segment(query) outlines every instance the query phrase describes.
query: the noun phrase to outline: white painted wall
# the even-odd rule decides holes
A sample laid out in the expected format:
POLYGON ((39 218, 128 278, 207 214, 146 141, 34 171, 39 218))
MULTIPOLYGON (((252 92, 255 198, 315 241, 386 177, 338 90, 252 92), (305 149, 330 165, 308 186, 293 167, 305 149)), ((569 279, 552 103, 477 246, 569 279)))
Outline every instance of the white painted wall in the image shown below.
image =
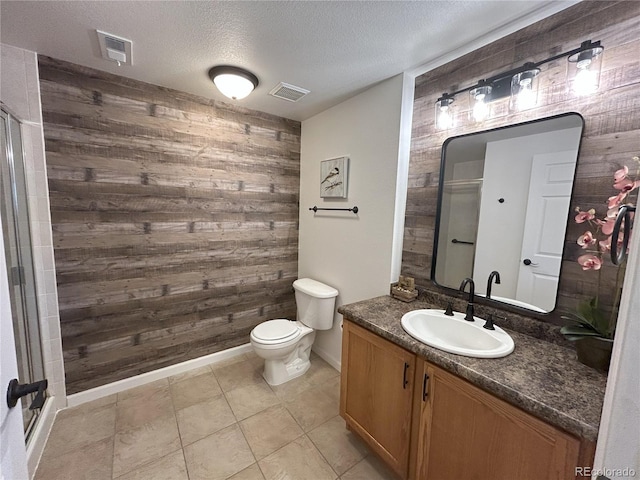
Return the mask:
POLYGON ((5 109, 21 121, 27 180, 27 187, 32 238, 33 257, 35 262, 38 309, 41 317, 40 327, 45 371, 49 384, 48 392, 49 398, 42 411, 38 425, 32 434, 27 449, 30 473, 33 473, 41 454, 56 411, 66 406, 66 397, 55 271, 46 169, 39 82, 36 53, 2 44, 0 48, 1 52, 0 85, 0 99, 5 109))
POLYGON ((594 464, 594 470, 600 470, 611 479, 637 478, 640 474, 640 381, 638 377, 638 367, 640 363, 640 318, 638 314, 640 306, 640 225, 636 215, 636 234, 632 236, 619 313, 616 335, 606 390, 594 464), (634 469, 634 475, 625 472, 624 469, 634 469))
MULTIPOLYGON (((299 256, 298 276, 313 278, 338 289, 337 306, 389 293, 390 282, 399 274, 399 263, 393 253, 400 256, 402 235, 406 189, 408 151, 400 151, 401 124, 412 109, 403 109, 404 75, 399 75, 377 85, 354 97, 303 122, 301 141, 299 256), (347 200, 320 199, 320 161, 346 155, 351 159, 347 200), (313 206, 341 208, 358 206, 360 210, 357 216, 349 212, 319 212, 315 214, 307 209, 313 206), (403 160, 399 168, 399 156, 402 152, 403 160), (401 198, 396 202, 397 190, 401 198)), ((339 367, 341 352, 341 315, 336 313, 332 330, 318 332, 313 349, 335 367, 339 367)), ((413 98, 411 94, 409 101, 409 107, 413 98)))

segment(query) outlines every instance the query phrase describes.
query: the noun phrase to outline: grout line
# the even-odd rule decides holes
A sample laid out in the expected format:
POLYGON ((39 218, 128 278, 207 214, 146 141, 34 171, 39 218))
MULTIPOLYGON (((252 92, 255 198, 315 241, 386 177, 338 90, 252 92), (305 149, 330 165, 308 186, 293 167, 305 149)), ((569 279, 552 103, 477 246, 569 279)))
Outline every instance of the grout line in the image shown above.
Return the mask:
MULTIPOLYGON (((242 435, 253 458, 256 465, 258 461, 255 454, 252 449, 246 436, 239 422, 235 422, 242 435)), ((240 472, 237 472, 230 476, 232 476, 240 472)), ((244 469, 249 468, 248 466, 244 469)), ((240 470, 241 471, 245 469, 240 470)))
MULTIPOLYGON (((312 437, 307 434, 308 439, 321 456, 337 477, 339 477, 340 476, 336 470, 333 467, 329 461, 329 460, 323 453, 317 444, 313 441, 312 437)), ((331 417, 331 419, 315 428, 311 431, 317 430, 316 429, 325 424, 331 420, 336 417, 331 417)))
POLYGON ((115 449, 117 430, 118 411, 117 404, 117 396, 116 401, 113 405, 115 411, 114 426, 114 433, 112 441, 112 445, 111 466, 111 474, 110 476, 113 480, 114 476, 115 454, 115 449))
MULTIPOLYGON (((241 420, 240 421, 232 408, 227 395, 236 389, 226 392, 220 387, 220 393, 204 401, 221 396, 223 397, 232 413, 235 422, 223 428, 228 428, 234 425, 239 429, 247 445, 257 467, 263 477, 266 478, 265 473, 261 467, 259 462, 275 454, 292 443, 299 440, 303 437, 307 438, 313 447, 317 450, 321 457, 329 467, 338 480, 341 478, 332 466, 326 457, 312 439, 309 434, 330 421, 340 414, 333 416, 306 432, 300 423, 287 406, 286 396, 279 397, 269 384, 270 391, 275 397, 277 402, 241 420), (263 413, 267 408, 280 407, 293 419, 300 429, 301 433, 289 442, 273 451, 268 455, 259 460, 256 457, 241 425, 241 422, 254 416, 263 413)), ((183 441, 177 416, 178 411, 174 402, 174 396, 171 386, 174 384, 169 384, 167 377, 167 382, 169 390, 174 418, 179 437, 182 456, 188 478, 191 478, 185 452, 185 446, 183 441)), ((335 377, 331 377, 317 385, 307 382, 307 387, 288 400, 292 401, 303 394, 311 390, 315 390, 324 394, 328 397, 332 397, 327 390, 329 382, 333 381, 335 377)), ((369 456, 370 452, 367 446, 365 455, 346 471, 343 475, 350 471, 369 456)), ((177 452, 177 450, 162 457, 135 467, 132 471, 141 468, 177 452)), ((113 477, 115 454, 115 432, 113 438, 113 458, 111 466, 111 476, 113 477)), ((118 400, 119 394, 113 406, 116 410, 116 415, 114 429, 117 427, 118 415, 117 404, 123 402, 118 400)), ((212 366, 209 366, 214 379, 219 383, 218 378, 213 370, 212 366)), ((233 474, 232 476, 237 474, 251 467, 253 463, 242 470, 233 474)), ((257 368, 250 360, 244 359, 251 365, 257 368)), ((131 472, 126 472, 121 475, 125 475, 131 472)), ((205 438, 218 432, 214 432, 205 438)))
MULTIPOLYGON (((182 437, 182 435, 177 417, 177 411, 174 400, 172 385, 167 378, 169 394, 171 401, 172 409, 174 414, 174 418, 176 425, 180 442, 181 449, 183 450, 183 458, 184 456, 184 448, 185 446, 182 437)), ((177 385, 181 382, 176 382, 177 385)), ((186 465, 186 458, 185 460, 185 467, 186 465)), ((198 377, 193 377, 196 378, 198 377)))
MULTIPOLYGON (((114 446, 112 468, 112 479, 114 474, 113 474, 115 462, 115 437, 118 433, 117 429, 118 413, 118 404, 122 405, 129 400, 130 400, 145 394, 136 395, 119 400, 120 394, 135 388, 144 387, 145 385, 137 386, 118 393, 116 399, 114 406, 116 410, 116 426, 115 424, 116 431, 114 435, 114 446)), ((132 469, 122 473, 117 478, 121 477, 141 468, 148 466, 155 462, 159 461, 167 456, 176 452, 180 449, 176 449, 176 450, 168 453, 160 457, 152 459, 148 459, 133 468, 132 469)), ((182 443, 179 428, 177 424, 177 417, 175 412, 175 408, 168 379, 161 379, 157 381, 165 380, 169 395, 171 400, 171 404, 177 431, 179 436, 181 450, 182 448, 182 443)), ((139 429, 143 426, 165 416, 157 417, 150 421, 136 427, 130 427, 123 430, 123 432, 128 432, 139 429)))
POLYGON ((187 480, 190 480, 190 477, 188 465, 186 459, 184 448, 181 449, 181 450, 183 462, 184 462, 186 474, 187 476, 187 480))
MULTIPOLYGON (((209 364, 210 373, 220 388, 220 394, 215 395, 204 402, 222 396, 230 410, 235 420, 235 422, 187 445, 184 444, 177 419, 177 411, 174 403, 173 402, 173 394, 170 387, 170 390, 175 417, 178 424, 178 431, 180 438, 183 458, 187 472, 187 476, 190 480, 191 476, 189 472, 189 466, 186 460, 185 447, 205 439, 225 429, 236 425, 242 434, 256 465, 257 465, 257 460, 246 438, 235 413, 231 407, 225 392, 220 385, 219 381, 212 366, 209 364)), ((231 476, 235 475, 248 468, 253 464, 246 468, 235 473, 231 476)), ((241 362, 236 362, 229 365, 233 365, 241 362)), ((177 382, 174 384, 178 384, 181 382, 177 382)), ((202 375, 207 375, 206 373, 202 375)))

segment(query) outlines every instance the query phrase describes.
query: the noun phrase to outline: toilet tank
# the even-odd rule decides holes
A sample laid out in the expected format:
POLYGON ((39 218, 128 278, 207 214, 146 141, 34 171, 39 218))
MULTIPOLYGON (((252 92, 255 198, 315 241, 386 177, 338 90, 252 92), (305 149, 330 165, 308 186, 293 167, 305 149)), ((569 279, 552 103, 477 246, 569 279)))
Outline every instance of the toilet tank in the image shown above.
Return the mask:
POLYGON ((332 328, 334 316, 335 302, 338 292, 335 288, 309 278, 302 278, 293 282, 297 307, 298 316, 297 320, 301 322, 305 325, 316 330, 326 330, 332 328))

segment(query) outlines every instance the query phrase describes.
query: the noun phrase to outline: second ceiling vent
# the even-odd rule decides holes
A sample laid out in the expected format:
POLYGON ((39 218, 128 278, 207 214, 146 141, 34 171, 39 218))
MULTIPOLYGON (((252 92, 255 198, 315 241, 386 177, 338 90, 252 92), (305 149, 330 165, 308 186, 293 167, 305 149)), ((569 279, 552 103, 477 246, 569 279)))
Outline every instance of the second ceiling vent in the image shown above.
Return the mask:
POLYGON ((132 65, 132 42, 130 40, 98 30, 96 30, 101 51, 102 57, 108 60, 115 61, 119 65, 123 64, 132 65))
POLYGON ((275 97, 292 102, 296 102, 309 93, 311 92, 303 88, 282 82, 274 88, 268 93, 275 97))

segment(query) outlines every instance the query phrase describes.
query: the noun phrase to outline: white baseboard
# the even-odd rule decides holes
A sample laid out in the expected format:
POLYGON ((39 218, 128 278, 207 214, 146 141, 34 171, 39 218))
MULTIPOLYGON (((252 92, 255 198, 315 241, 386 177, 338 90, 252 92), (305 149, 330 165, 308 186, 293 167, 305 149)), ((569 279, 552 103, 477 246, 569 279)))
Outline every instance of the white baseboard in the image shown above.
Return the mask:
POLYGON ((318 348, 314 345, 311 350, 324 360, 330 365, 334 368, 340 372, 341 370, 341 359, 335 357, 327 352, 326 350, 318 348))
POLYGON ((252 351, 252 345, 249 343, 243 345, 218 352, 142 374, 124 379, 71 395, 67 396, 67 407, 72 407, 108 396, 131 388, 139 386, 158 380, 189 371, 193 369, 212 364, 252 351))
POLYGON ((39 417, 30 436, 26 446, 29 477, 33 478, 37 467, 45 447, 47 440, 55 419, 56 413, 56 397, 48 397, 40 412, 39 417))

